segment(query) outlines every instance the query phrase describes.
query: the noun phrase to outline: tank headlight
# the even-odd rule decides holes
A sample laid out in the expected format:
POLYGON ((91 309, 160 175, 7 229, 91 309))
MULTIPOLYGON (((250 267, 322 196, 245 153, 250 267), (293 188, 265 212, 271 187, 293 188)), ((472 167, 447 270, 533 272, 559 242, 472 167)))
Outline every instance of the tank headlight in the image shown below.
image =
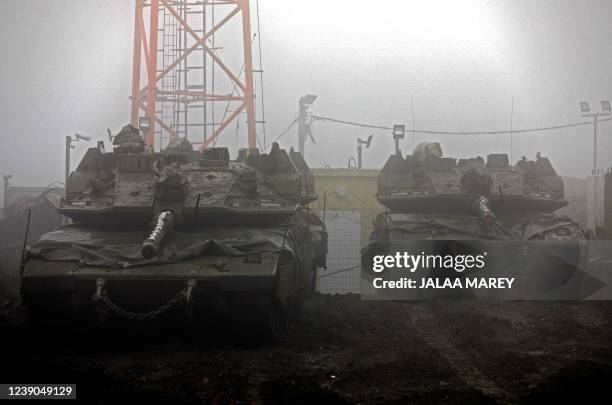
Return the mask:
POLYGON ((249 202, 232 202, 232 207, 238 208, 245 207, 249 207, 253 205, 249 202))
POLYGON ((261 264, 262 261, 262 257, 260 252, 249 252, 244 255, 243 263, 257 264, 261 264))
POLYGON ((417 191, 403 192, 395 192, 390 195, 395 196, 399 197, 402 196, 417 196, 426 195, 430 194, 430 191, 426 190, 415 190, 417 191))
POLYGON ((570 227, 563 227, 557 229, 551 230, 542 234, 542 239, 549 240, 566 240, 574 235, 574 230, 570 227))
POLYGON ((571 233, 569 229, 565 228, 560 228, 562 229, 558 229, 556 233, 559 236, 569 236, 571 233))
POLYGON ((279 208, 283 206, 283 204, 278 202, 261 202, 260 205, 260 207, 267 208, 279 208))

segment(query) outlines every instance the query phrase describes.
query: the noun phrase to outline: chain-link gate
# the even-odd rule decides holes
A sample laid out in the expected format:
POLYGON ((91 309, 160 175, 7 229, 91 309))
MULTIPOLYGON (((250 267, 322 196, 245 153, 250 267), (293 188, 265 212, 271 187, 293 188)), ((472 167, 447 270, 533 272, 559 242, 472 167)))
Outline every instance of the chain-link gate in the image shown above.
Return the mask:
POLYGON ((317 291, 324 294, 336 294, 359 293, 360 285, 360 267, 361 231, 361 215, 359 211, 328 211, 324 214, 320 213, 326 225, 328 234, 328 241, 327 270, 320 270, 317 285, 317 291))

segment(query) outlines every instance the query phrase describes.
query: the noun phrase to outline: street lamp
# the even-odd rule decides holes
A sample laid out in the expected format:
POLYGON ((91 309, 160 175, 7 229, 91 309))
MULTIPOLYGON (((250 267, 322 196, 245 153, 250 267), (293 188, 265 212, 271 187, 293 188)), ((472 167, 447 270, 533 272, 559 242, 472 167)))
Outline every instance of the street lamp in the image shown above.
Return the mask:
POLYGON ((404 139, 405 135, 405 125, 393 125, 393 129, 392 131, 393 137, 395 144, 395 151, 396 155, 400 150, 399 145, 399 139, 404 139))
POLYGON ((88 142, 92 139, 87 136, 79 134, 74 134, 74 138, 71 136, 65 136, 65 149, 66 147, 65 154, 65 189, 67 189, 67 185, 68 179, 70 175, 70 150, 75 148, 72 142, 77 142, 81 140, 88 142))
POLYGON ((598 167, 597 162, 597 154, 598 146, 597 148, 598 125, 598 118, 612 115, 612 111, 611 106, 609 101, 605 100, 601 102, 601 112, 595 113, 591 112, 590 106, 588 102, 584 101, 579 103, 580 107, 581 116, 586 117, 592 117, 593 119, 593 162, 593 170, 592 174, 595 175, 597 172, 598 167))

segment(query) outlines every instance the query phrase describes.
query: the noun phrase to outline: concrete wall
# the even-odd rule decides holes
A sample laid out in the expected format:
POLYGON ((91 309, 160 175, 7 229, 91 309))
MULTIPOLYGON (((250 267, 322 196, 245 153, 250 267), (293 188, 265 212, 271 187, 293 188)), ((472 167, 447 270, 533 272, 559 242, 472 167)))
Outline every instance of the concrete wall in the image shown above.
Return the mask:
POLYGON ((384 208, 376 199, 377 185, 376 181, 378 170, 366 169, 313 169, 315 177, 315 188, 319 197, 318 201, 311 205, 311 208, 322 211, 325 203, 327 211, 360 211, 361 237, 362 242, 366 242, 372 229, 372 222, 379 213, 384 212, 384 208))

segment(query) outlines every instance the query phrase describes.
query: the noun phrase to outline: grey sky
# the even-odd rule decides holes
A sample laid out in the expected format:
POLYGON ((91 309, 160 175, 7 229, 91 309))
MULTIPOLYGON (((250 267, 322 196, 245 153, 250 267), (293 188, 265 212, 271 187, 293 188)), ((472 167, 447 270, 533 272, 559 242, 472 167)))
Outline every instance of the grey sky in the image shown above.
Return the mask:
MULTIPOLYGON (((599 100, 612 98, 612 2, 605 0, 534 0, 500 1, 448 1, 260 0, 268 140, 281 132, 295 118, 298 97, 309 92, 320 96, 312 110, 319 115, 382 125, 404 123, 411 127, 411 96, 414 100, 417 129, 454 130, 494 130, 510 128, 511 97, 515 98, 514 129, 580 121, 577 101, 590 100, 593 107, 599 108, 599 100)), ((3 0, 0 24, 2 146, 0 150, 0 172, 13 174, 17 185, 43 185, 63 178, 63 137, 76 131, 104 140, 107 126, 116 131, 128 121, 131 71, 133 0, 3 0)), ((319 122, 314 127, 317 145, 307 144, 307 158, 312 167, 345 167, 349 157, 356 154, 355 138, 375 134, 374 142, 363 159, 366 167, 379 168, 392 150, 391 134, 319 122)), ((591 170, 592 127, 582 127, 567 130, 514 136, 514 158, 539 152, 551 157, 558 170, 565 175, 586 176, 591 170)), ((435 139, 417 135, 416 142, 435 140, 441 142, 446 155, 465 156, 509 151, 509 136, 442 136, 435 139)), ((603 168, 612 165, 612 123, 603 123, 600 128, 600 161, 603 168)), ((235 150, 233 129, 218 141, 235 150)), ((297 143, 294 130, 281 139, 281 145, 287 147, 297 143)), ((404 151, 412 147, 410 136, 403 144, 404 151)), ((83 152, 84 144, 74 152, 78 156, 83 152)))

